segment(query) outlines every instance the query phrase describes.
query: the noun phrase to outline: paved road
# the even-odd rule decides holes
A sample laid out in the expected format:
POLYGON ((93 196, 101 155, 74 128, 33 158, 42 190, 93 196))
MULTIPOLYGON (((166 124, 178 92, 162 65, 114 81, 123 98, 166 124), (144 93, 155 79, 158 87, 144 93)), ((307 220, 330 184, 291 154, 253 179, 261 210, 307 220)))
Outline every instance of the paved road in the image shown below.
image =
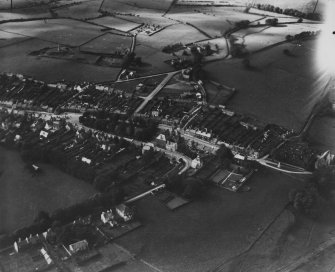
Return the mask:
POLYGON ((178 73, 179 73, 179 71, 175 71, 173 72, 167 73, 167 75, 161 83, 146 97, 144 97, 144 100, 141 104, 136 110, 135 113, 137 113, 141 111, 147 104, 159 91, 161 91, 172 77, 178 73))
POLYGON ((259 159, 255 161, 264 166, 278 171, 290 174, 310 175, 313 173, 305 170, 305 169, 291 165, 285 163, 279 162, 274 161, 266 159, 259 159))
POLYGON ((161 185, 155 187, 141 194, 129 199, 123 202, 125 203, 128 204, 126 203, 131 203, 136 201, 146 196, 159 189, 164 188, 165 188, 165 184, 161 184, 161 185))

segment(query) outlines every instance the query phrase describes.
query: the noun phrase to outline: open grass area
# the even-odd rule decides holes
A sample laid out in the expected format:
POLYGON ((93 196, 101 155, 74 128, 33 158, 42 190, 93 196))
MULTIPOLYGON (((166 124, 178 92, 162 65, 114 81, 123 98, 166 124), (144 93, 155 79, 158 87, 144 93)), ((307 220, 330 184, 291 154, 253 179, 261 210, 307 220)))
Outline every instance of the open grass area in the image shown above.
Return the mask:
POLYGON ((51 42, 56 43, 72 46, 78 46, 86 42, 95 37, 101 35, 100 27, 83 22, 67 19, 50 19, 46 20, 41 20, 22 22, 14 22, 2 24, 0 26, 0 30, 21 35, 25 37, 32 37, 51 42))
POLYGON ((231 108, 239 112, 245 113, 267 123, 273 123, 297 130, 300 129, 318 98, 315 92, 313 85, 317 77, 314 70, 313 64, 313 56, 316 44, 316 41, 306 41, 300 46, 293 44, 286 44, 269 49, 253 55, 250 59, 252 68, 247 70, 242 64, 242 59, 233 59, 223 62, 217 62, 206 65, 205 69, 208 73, 208 77, 220 83, 236 88, 237 92, 228 105, 231 108), (295 55, 292 57, 286 56, 282 53, 284 49, 288 49, 295 55))
POLYGON ((128 36, 117 35, 112 33, 105 33, 105 34, 98 37, 92 40, 80 47, 80 51, 88 52, 96 54, 113 54, 117 51, 123 52, 125 50, 130 50, 131 45, 132 41, 132 38, 128 36))
MULTIPOLYGON (((312 0, 298 0, 294 1, 288 0, 278 0, 274 1, 264 0, 258 0, 251 2, 254 4, 271 4, 279 7, 283 9, 290 8, 299 10, 305 12, 312 12, 315 6, 316 1, 312 0)), ((232 5, 243 6, 251 4, 250 0, 228 0, 224 1, 220 0, 179 0, 177 4, 188 5, 201 5, 205 6, 212 5, 232 5)), ((320 0, 316 10, 317 12, 321 12, 327 0, 320 0)))
POLYGON ((78 3, 72 6, 66 6, 71 2, 67 1, 62 1, 58 3, 59 8, 54 8, 53 10, 58 16, 63 17, 68 17, 78 19, 84 19, 95 18, 101 15, 99 12, 99 9, 102 2, 102 0, 90 0, 88 1, 79 1, 81 2, 73 1, 73 2, 78 3))
POLYGON ((120 239, 119 242, 132 252, 136 253, 139 257, 165 271, 185 271, 202 272, 212 269, 225 260, 247 248, 256 238, 264 227, 280 212, 287 202, 288 191, 297 184, 294 180, 277 173, 262 170, 250 179, 248 184, 253 190, 247 193, 233 193, 225 190, 212 187, 203 199, 192 203, 173 212, 169 211, 163 204, 153 198, 142 199, 138 204, 138 214, 145 227, 120 239))
POLYGON ((64 173, 50 165, 44 164, 40 165, 43 173, 32 178, 31 172, 25 169, 25 165, 21 159, 18 152, 5 149, 0 146, 0 184, 1 188, 0 193, 0 232, 8 232, 13 231, 18 228, 26 226, 31 224, 34 218, 41 209, 50 212, 58 208, 66 207, 78 202, 83 201, 97 192, 91 186, 83 181, 79 180, 64 173))
MULTIPOLYGON (((32 6, 36 5, 47 4, 52 1, 50 0, 14 0, 13 3, 13 8, 19 8, 32 6)), ((11 5, 11 1, 9 0, 4 0, 0 2, 0 10, 3 9, 10 9, 11 5)))
POLYGON ((242 12, 242 8, 238 7, 234 8, 224 7, 216 7, 204 9, 200 7, 200 10, 195 11, 193 8, 180 6, 177 5, 172 8, 170 12, 166 16, 169 18, 191 24, 200 29, 211 37, 215 37, 220 36, 227 30, 235 27, 235 22, 245 20, 253 21, 262 18, 258 15, 248 14, 242 12))
POLYGON ((245 45, 245 47, 249 52, 253 52, 274 44, 285 41, 287 35, 293 36, 300 33, 304 31, 316 31, 320 30, 320 24, 298 23, 292 24, 282 24, 275 27, 264 26, 245 29, 239 30, 232 35, 238 39, 236 43, 245 45))
POLYGON ((129 10, 134 11, 141 9, 150 9, 159 11, 163 12, 168 9, 171 4, 174 0, 159 0, 161 1, 153 0, 125 0, 117 1, 109 0, 105 0, 102 6, 103 11, 104 10, 119 11, 119 12, 124 11, 129 12, 129 10))
POLYGON ((335 118, 331 116, 325 116, 323 117, 317 117, 313 122, 308 132, 308 138, 314 148, 318 149, 316 150, 324 151, 328 149, 334 154, 335 152, 335 145, 334 141, 335 129, 335 118))
POLYGON ((101 17, 90 21, 109 28, 117 29, 122 31, 127 32, 139 26, 140 26, 140 24, 131 22, 132 21, 122 19, 115 16, 104 16, 106 17, 101 17))
POLYGON ((67 81, 85 81, 98 82, 115 80, 117 75, 119 72, 119 68, 105 67, 99 66, 52 58, 41 58, 27 55, 31 52, 46 47, 54 47, 55 43, 46 42, 36 39, 30 39, 23 42, 17 43, 11 46, 0 48, 0 53, 1 57, 0 68, 0 72, 8 72, 19 73, 35 77, 37 79, 48 82, 55 82, 63 79, 67 81))

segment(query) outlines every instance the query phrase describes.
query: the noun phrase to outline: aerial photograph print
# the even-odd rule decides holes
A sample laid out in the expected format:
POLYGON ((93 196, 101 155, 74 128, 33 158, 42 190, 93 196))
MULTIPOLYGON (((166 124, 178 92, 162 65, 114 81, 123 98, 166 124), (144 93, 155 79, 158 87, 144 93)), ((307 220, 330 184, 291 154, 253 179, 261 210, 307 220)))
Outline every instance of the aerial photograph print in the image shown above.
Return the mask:
POLYGON ((0 272, 309 272, 335 272, 335 0, 0 0, 0 272))

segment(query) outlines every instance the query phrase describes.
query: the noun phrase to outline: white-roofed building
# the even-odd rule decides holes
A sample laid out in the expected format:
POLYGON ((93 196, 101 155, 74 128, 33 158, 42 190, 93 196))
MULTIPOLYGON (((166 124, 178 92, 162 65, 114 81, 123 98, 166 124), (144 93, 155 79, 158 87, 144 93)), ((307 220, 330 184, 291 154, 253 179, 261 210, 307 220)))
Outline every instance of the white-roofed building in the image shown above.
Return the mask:
POLYGON ((83 251, 87 249, 88 249, 88 244, 87 240, 83 240, 79 241, 75 243, 69 245, 69 249, 72 254, 75 253, 80 252, 78 251, 83 251))

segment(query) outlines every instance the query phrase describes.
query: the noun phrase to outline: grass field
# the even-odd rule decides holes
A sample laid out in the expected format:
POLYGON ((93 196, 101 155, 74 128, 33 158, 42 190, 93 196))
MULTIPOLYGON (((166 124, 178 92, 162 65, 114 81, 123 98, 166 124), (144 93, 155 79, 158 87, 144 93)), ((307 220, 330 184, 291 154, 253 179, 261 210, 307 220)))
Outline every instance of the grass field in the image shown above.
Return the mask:
POLYGON ((168 72, 175 69, 163 62, 171 58, 171 56, 162 52, 162 48, 166 45, 177 43, 181 42, 186 44, 194 41, 206 39, 206 36, 202 34, 195 29, 189 26, 181 24, 174 24, 157 33, 152 36, 142 35, 138 35, 136 39, 136 46, 135 51, 138 56, 142 57, 142 61, 148 65, 138 69, 141 75, 147 75, 151 73, 155 74, 158 73, 168 72))
MULTIPOLYGON (((312 12, 315 6, 316 0, 298 0, 294 1, 288 0, 258 0, 254 1, 246 0, 224 0, 226 1, 218 0, 179 0, 177 3, 185 5, 185 4, 190 5, 212 5, 210 4, 219 5, 239 5, 243 6, 248 5, 252 3, 257 4, 270 4, 279 7, 283 9, 290 8, 300 10, 304 12, 312 12)), ((328 0, 321 0, 318 5, 316 11, 319 12, 321 11, 327 1, 328 0)))
POLYGON ((316 118, 315 119, 310 128, 308 132, 308 138, 311 143, 316 150, 324 151, 328 149, 334 154, 335 152, 335 144, 334 140, 335 132, 335 117, 325 116, 324 117, 320 117, 316 118))
POLYGON ((154 0, 123 0, 117 1, 109 0, 105 0, 102 6, 103 11, 104 10, 117 11, 121 12, 124 11, 128 12, 131 10, 132 12, 137 10, 144 9, 149 9, 156 10, 162 12, 163 12, 168 9, 171 4, 174 0, 158 0, 160 1, 154 0))
POLYGON ((42 7, 33 7, 27 8, 17 9, 11 12, 9 11, 1 11, 0 14, 0 21, 5 20, 23 19, 38 18, 51 18, 51 12, 50 14, 49 9, 46 5, 42 7))
POLYGON ((238 41, 236 43, 244 44, 247 50, 251 52, 259 50, 267 46, 269 46, 279 42, 285 41, 287 35, 293 36, 300 33, 304 31, 316 31, 320 30, 321 25, 317 24, 312 24, 304 23, 300 24, 286 24, 275 27, 264 26, 244 29, 238 31, 233 34, 234 37, 238 38, 238 41))
POLYGON ((17 38, 16 43, 11 46, 8 46, 0 48, 0 53, 1 57, 0 68, 0 72, 7 72, 20 73, 25 75, 32 76, 40 80, 48 82, 55 82, 64 79, 67 81, 85 81, 98 82, 115 80, 120 68, 105 67, 87 64, 79 62, 50 58, 46 58, 31 56, 27 55, 31 52, 47 47, 53 47, 58 46, 53 43, 42 41, 38 39, 28 39, 24 36, 22 39, 17 38))
POLYGON ((101 30, 100 32, 101 27, 96 26, 86 23, 68 19, 48 19, 47 21, 41 20, 35 21, 19 22, 7 23, 0 25, 0 30, 3 31, 12 33, 19 34, 26 37, 32 37, 51 42, 56 43, 62 44, 70 46, 77 46, 82 44, 93 38, 98 36, 102 34, 101 30))
POLYGON ((264 227, 279 213, 286 203, 288 191, 297 184, 294 180, 280 174, 262 170, 252 178, 248 184, 253 190, 248 193, 233 193, 213 186, 203 199, 192 203, 174 212, 169 211, 163 204, 153 198, 142 199, 137 206, 138 214, 144 225, 141 229, 122 238, 117 241, 141 258, 164 271, 203 272, 215 267, 223 261, 247 248, 256 238, 264 227))
POLYGON ((242 13, 242 9, 240 8, 216 7, 204 9, 199 10, 203 12, 195 12, 193 8, 177 6, 174 6, 171 10, 166 16, 175 20, 180 20, 180 21, 189 23, 195 26, 203 31, 212 37, 222 36, 222 33, 229 29, 234 27, 235 22, 242 20, 246 20, 253 21, 261 18, 261 16, 250 14, 242 13))
POLYGON ((244 68, 240 59, 236 59, 208 64, 205 69, 208 73, 208 77, 218 82, 237 89, 237 93, 230 102, 228 106, 239 112, 246 113, 266 123, 274 123, 298 130, 299 130, 312 108, 317 99, 313 85, 317 77, 315 71, 313 64, 316 41, 305 41, 300 48, 293 44, 286 44, 272 48, 256 54, 250 58, 251 64, 253 68, 249 69, 244 68), (289 48, 295 57, 283 56, 283 50, 289 48))
POLYGON ((107 33, 103 35, 96 38, 92 40, 80 47, 80 50, 87 52, 89 52, 99 54, 112 54, 116 51, 121 51, 125 49, 130 49, 132 41, 132 38, 128 36, 117 35, 112 33, 107 33))
MULTIPOLYGON (((52 1, 50 0, 14 0, 13 3, 13 8, 17 8, 28 7, 35 5, 44 4, 46 4, 52 1)), ((0 9, 10 9, 11 5, 11 1, 9 0, 2 0, 0 3, 0 9)))
MULTIPOLYGON (((78 19, 82 19, 95 18, 102 14, 99 13, 99 8, 101 4, 102 0, 91 0, 87 1, 80 1, 79 5, 59 7, 60 8, 55 8, 54 11, 58 16, 65 17, 69 17, 78 19)), ((69 3, 69 1, 64 1, 63 5, 69 3)), ((73 1, 76 2, 78 1, 73 1)))
POLYGON ((13 231, 18 228, 31 224, 33 219, 40 210, 45 210, 50 212, 58 208, 68 206, 86 199, 90 196, 95 194, 96 192, 90 185, 68 175, 49 165, 41 164, 43 173, 36 177, 32 177, 30 172, 24 169, 25 165, 21 160, 18 152, 7 150, 1 147, 0 150, 0 173, 1 171, 0 182, 1 187, 0 194, 0 232, 6 232, 13 231))
POLYGON ((138 43, 140 44, 149 46, 161 51, 164 46, 170 44, 178 43, 180 42, 185 44, 200 40, 206 39, 206 36, 201 33, 195 29, 189 26, 181 24, 176 24, 171 26, 170 26, 152 36, 140 35, 137 38, 138 43))
POLYGON ((131 22, 114 16, 105 16, 107 17, 103 17, 92 20, 90 21, 95 23, 106 27, 111 28, 117 29, 122 31, 127 32, 139 26, 140 26, 140 24, 131 22))

